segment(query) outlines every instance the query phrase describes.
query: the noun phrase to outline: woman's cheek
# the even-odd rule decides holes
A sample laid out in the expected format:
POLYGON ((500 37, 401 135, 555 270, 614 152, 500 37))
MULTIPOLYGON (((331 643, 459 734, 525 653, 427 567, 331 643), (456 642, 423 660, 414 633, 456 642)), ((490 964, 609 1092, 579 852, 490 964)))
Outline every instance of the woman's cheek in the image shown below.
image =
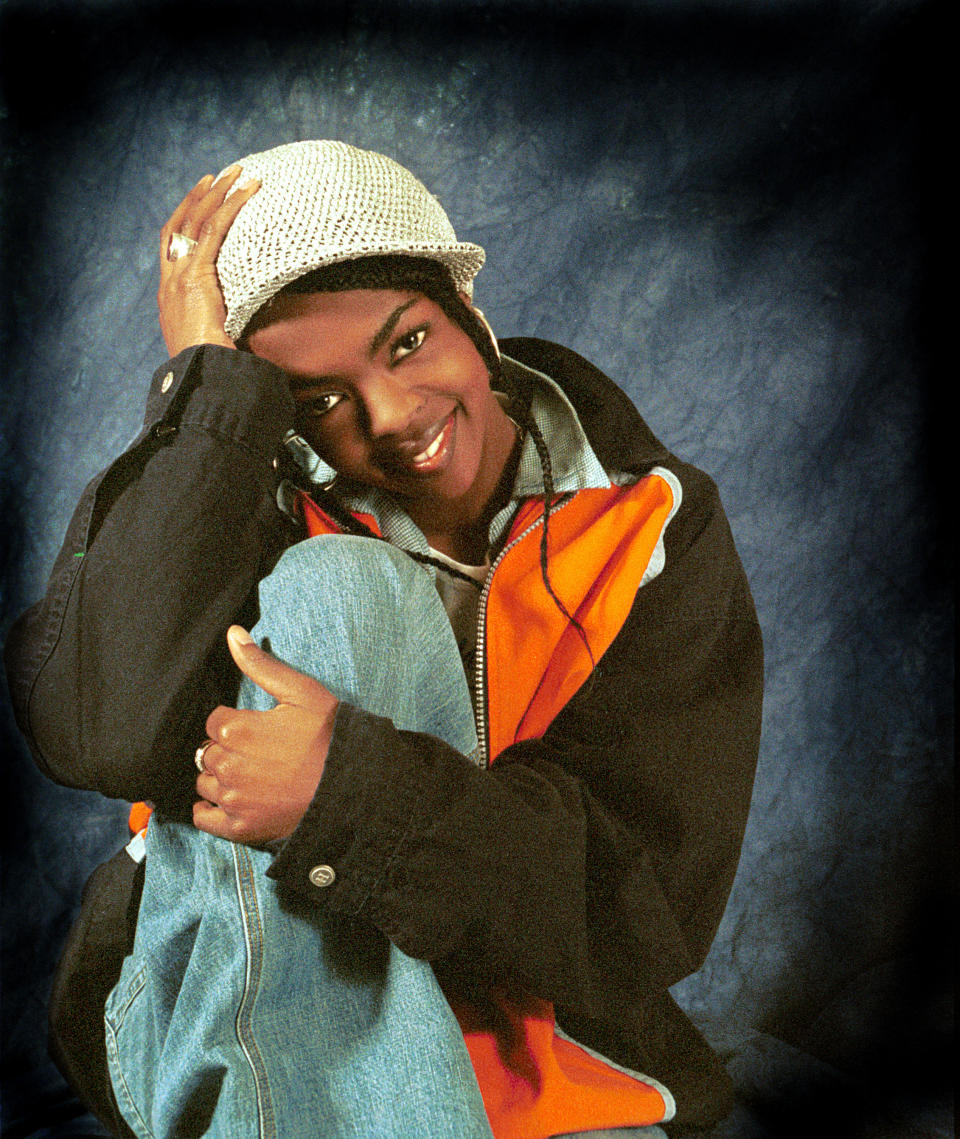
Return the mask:
POLYGON ((333 424, 326 424, 321 417, 316 417, 311 420, 304 422, 300 428, 300 432, 320 458, 335 469, 339 469, 338 464, 343 462, 350 450, 348 442, 342 429, 338 431, 333 424))

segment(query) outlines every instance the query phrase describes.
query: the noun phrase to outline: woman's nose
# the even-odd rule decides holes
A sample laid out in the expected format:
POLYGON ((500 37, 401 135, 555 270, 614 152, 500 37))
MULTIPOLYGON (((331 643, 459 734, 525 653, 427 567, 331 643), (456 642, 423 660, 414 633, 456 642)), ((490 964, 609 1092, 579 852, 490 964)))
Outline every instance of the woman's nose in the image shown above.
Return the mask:
POLYGON ((422 403, 419 395, 388 373, 380 373, 367 379, 364 385, 363 398, 371 436, 378 437, 402 434, 415 417, 422 403))

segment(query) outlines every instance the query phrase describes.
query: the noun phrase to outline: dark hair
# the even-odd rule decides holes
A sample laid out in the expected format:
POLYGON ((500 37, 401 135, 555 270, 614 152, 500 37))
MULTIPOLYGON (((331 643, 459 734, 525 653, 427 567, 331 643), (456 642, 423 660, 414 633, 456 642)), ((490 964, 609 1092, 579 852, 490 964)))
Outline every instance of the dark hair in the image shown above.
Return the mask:
MULTIPOLYGON (((492 385, 512 398, 511 413, 533 440, 540 462, 544 486, 544 512, 540 546, 541 575, 548 593, 559 610, 577 628, 593 663, 593 655, 584 630, 554 591, 549 575, 548 560, 549 521, 555 495, 549 449, 531 413, 531 393, 519 376, 506 374, 502 368, 499 354, 486 325, 458 291, 450 273, 444 264, 432 258, 407 255, 389 254, 358 258, 325 266, 307 273, 284 286, 275 296, 370 289, 383 289, 418 292, 434 302, 470 338, 487 367, 492 385)), ((269 320, 273 297, 251 318, 238 341, 242 346, 250 334, 269 320)))

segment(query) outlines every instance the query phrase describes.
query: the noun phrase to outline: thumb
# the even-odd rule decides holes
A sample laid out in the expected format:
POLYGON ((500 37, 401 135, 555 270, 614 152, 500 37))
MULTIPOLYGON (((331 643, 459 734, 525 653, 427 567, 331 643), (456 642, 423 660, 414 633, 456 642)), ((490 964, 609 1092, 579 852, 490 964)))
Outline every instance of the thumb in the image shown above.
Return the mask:
POLYGON ((319 682, 283 662, 258 646, 248 632, 240 625, 231 625, 227 632, 227 643, 234 661, 244 674, 279 703, 304 707, 315 705, 319 699, 330 699, 329 693, 319 682))

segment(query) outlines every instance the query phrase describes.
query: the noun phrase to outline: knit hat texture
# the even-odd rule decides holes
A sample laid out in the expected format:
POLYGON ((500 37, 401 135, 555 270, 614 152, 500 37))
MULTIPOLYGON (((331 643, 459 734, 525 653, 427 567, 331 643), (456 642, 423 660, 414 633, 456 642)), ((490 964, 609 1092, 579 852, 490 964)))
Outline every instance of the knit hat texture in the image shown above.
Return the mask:
POLYGON ((292 142, 242 158, 240 183, 257 176, 262 186, 240 211, 225 238, 216 261, 227 312, 225 328, 228 335, 236 340, 256 311, 285 285, 316 268, 362 257, 384 254, 401 254, 433 258, 448 267, 457 289, 472 297, 472 280, 485 261, 482 247, 459 241, 440 203, 413 174, 388 157, 334 140, 292 142))

